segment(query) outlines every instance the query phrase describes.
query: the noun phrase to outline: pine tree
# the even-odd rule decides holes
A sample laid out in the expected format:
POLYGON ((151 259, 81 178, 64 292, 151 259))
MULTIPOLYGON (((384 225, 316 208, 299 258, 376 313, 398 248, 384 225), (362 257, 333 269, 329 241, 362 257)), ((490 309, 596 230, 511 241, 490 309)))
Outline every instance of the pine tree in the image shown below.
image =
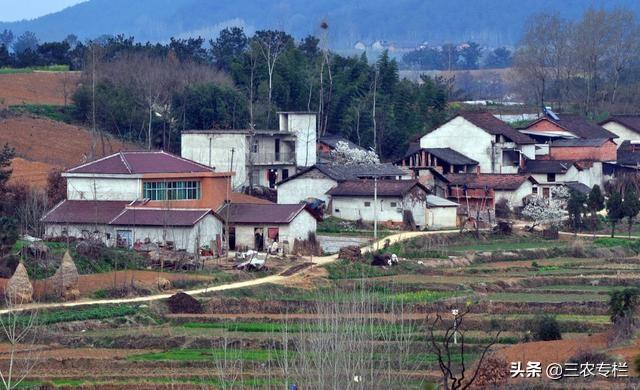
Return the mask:
POLYGON ((613 238, 615 235, 615 228, 617 223, 625 217, 622 198, 619 192, 613 192, 610 196, 606 203, 607 212, 609 221, 611 226, 611 237, 613 238))
POLYGON ((588 196, 587 202, 587 206, 591 214, 592 225, 591 228, 595 231, 597 228, 598 223, 597 218, 597 213, 605 207, 605 200, 600 188, 599 185, 594 185, 590 192, 588 196))
POLYGON ((628 226, 628 233, 629 239, 631 236, 631 232, 635 219, 640 212, 640 200, 638 199, 638 195, 634 189, 630 188, 625 191, 625 195, 622 203, 623 215, 627 218, 628 226))

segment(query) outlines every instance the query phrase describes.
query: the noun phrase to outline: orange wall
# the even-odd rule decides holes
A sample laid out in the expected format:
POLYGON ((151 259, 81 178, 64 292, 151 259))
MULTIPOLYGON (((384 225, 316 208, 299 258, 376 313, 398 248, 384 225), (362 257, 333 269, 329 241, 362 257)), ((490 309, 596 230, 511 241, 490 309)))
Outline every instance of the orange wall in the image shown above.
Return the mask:
POLYGON ((200 174, 162 175, 144 175, 143 182, 166 180, 196 180, 201 182, 201 199, 193 200, 149 201, 146 205, 150 207, 194 208, 204 208, 216 210, 224 203, 227 193, 231 193, 230 184, 230 175, 226 173, 220 174, 208 174, 204 175, 200 174))
POLYGON ((553 160, 580 160, 603 161, 613 161, 617 159, 616 144, 610 140, 599 147, 558 147, 550 146, 550 158, 553 160))

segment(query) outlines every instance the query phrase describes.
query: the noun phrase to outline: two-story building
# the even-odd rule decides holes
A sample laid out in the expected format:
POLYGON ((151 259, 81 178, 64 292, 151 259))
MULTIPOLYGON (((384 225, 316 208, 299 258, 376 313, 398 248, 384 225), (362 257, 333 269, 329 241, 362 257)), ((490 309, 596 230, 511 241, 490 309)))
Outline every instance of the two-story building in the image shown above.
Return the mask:
POLYGON ((189 130, 181 133, 181 153, 183 157, 222 171, 236 172, 231 184, 235 190, 249 185, 249 175, 252 175, 253 185, 275 188, 276 183, 297 173, 298 169, 311 166, 316 163, 316 128, 317 114, 310 112, 279 112, 279 130, 256 130, 246 129, 224 130, 189 130))
POLYGON ((519 132, 506 123, 496 118, 490 112, 468 112, 462 111, 440 126, 430 131, 421 137, 418 142, 419 148, 405 156, 404 165, 414 165, 419 167, 427 165, 438 166, 438 162, 432 163, 427 158, 436 158, 444 169, 453 166, 449 171, 458 172, 467 172, 474 169, 482 173, 517 173, 526 158, 531 159, 535 158, 535 141, 526 135, 519 132), (452 159, 448 163, 445 159, 452 159), (440 154, 439 160, 436 154, 440 154))

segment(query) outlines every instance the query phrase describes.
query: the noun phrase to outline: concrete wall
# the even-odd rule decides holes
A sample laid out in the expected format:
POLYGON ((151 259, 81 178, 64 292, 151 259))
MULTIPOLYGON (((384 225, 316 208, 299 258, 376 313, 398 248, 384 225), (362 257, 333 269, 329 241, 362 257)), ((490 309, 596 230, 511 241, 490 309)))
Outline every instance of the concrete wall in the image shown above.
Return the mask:
POLYGON ((208 215, 192 227, 145 227, 135 226, 90 225, 76 224, 72 225, 54 224, 47 224, 45 227, 45 236, 50 237, 58 237, 63 236, 63 230, 67 229, 67 233, 70 237, 83 238, 88 238, 88 235, 100 239, 108 246, 115 246, 117 234, 118 230, 128 230, 132 232, 133 243, 138 240, 143 242, 147 237, 153 242, 173 241, 176 249, 185 250, 190 253, 195 253, 197 242, 201 246, 210 245, 210 241, 215 240, 217 234, 222 235, 222 222, 217 218, 212 215, 208 215), (99 233, 92 233, 97 230, 99 233))
POLYGON ((233 171, 237 174, 233 177, 232 184, 233 188, 237 188, 243 185, 247 181, 246 170, 246 159, 247 147, 246 134, 217 134, 195 133, 183 133, 181 136, 181 156, 205 165, 214 167, 217 172, 226 172, 230 171, 231 148, 234 148, 233 171), (211 160, 209 160, 210 151, 211 149, 211 160))
POLYGON ((613 121, 611 121, 602 125, 602 127, 619 136, 615 140, 614 138, 614 142, 618 145, 627 140, 640 140, 640 135, 636 132, 631 130, 625 126, 613 121))
POLYGON ((499 199, 504 198, 508 200, 511 207, 523 207, 523 199, 527 196, 532 194, 533 184, 527 179, 517 190, 511 191, 495 190, 494 202, 497 202, 499 199))
POLYGON ((316 113, 279 113, 280 129, 284 131, 288 131, 296 134, 295 150, 296 154, 296 165, 302 167, 312 166, 316 163, 317 117, 316 113))
POLYGON ((250 249, 255 249, 255 228, 263 228, 264 246, 265 250, 271 243, 267 235, 268 228, 279 228, 279 241, 281 246, 286 240, 292 250, 295 239, 303 240, 307 239, 310 233, 316 231, 317 225, 316 219, 307 211, 302 211, 288 224, 271 225, 267 224, 257 224, 235 225, 235 243, 236 247, 246 247, 250 249))
POLYGON ((457 207, 430 207, 426 209, 426 226, 430 229, 452 228, 457 226, 457 207))
MULTIPOLYGON (((333 216, 347 220, 356 221, 360 219, 367 221, 374 221, 374 202, 373 197, 333 197, 331 201, 332 208, 331 212, 333 216), (369 202, 370 206, 365 206, 365 202, 369 202)), ((377 219, 381 222, 387 221, 398 222, 402 222, 402 198, 385 197, 377 199, 377 219), (395 206, 390 205, 395 201, 395 206)))
POLYGON ((602 162, 593 162, 590 168, 579 170, 573 165, 563 174, 556 174, 555 182, 547 182, 547 174, 533 174, 532 177, 539 183, 538 187, 542 188, 546 186, 549 187, 555 186, 567 182, 579 182, 584 184, 591 188, 596 184, 602 187, 604 183, 604 177, 602 169, 602 162))
POLYGON ((325 201, 328 206, 330 198, 330 196, 325 193, 337 185, 337 182, 323 175, 314 175, 312 171, 279 185, 277 189, 277 202, 280 204, 295 204, 309 197, 321 199, 325 201))
POLYGON ((67 177, 67 199, 72 200, 113 200, 132 201, 141 197, 142 186, 140 178, 104 178, 98 177, 94 178, 78 177, 67 177))

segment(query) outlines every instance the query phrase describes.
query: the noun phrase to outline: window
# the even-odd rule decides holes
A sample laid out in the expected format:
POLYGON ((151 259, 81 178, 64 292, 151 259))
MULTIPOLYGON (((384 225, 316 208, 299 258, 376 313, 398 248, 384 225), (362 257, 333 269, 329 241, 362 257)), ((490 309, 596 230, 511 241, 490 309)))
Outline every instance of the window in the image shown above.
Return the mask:
POLYGON ((371 202, 365 201, 364 204, 365 207, 369 207, 371 206, 371 202))
POLYGON ((258 153, 259 148, 258 147, 258 142, 259 141, 255 140, 253 145, 252 148, 252 152, 254 153, 258 153))
POLYGON ((547 176, 547 182, 555 182, 556 180, 556 174, 554 173, 548 173, 547 176))
POLYGON ((532 194, 538 194, 538 187, 534 187, 536 186, 532 187, 532 194))
POLYGON ((287 169, 283 169, 282 172, 282 180, 284 180, 288 178, 289 176, 289 170, 287 169))
POLYGON ((390 207, 397 207, 397 203, 395 202, 390 202, 390 207))
POLYGON ((145 182, 143 186, 143 197, 152 200, 187 200, 200 199, 201 193, 199 181, 169 181, 167 182, 145 182))

